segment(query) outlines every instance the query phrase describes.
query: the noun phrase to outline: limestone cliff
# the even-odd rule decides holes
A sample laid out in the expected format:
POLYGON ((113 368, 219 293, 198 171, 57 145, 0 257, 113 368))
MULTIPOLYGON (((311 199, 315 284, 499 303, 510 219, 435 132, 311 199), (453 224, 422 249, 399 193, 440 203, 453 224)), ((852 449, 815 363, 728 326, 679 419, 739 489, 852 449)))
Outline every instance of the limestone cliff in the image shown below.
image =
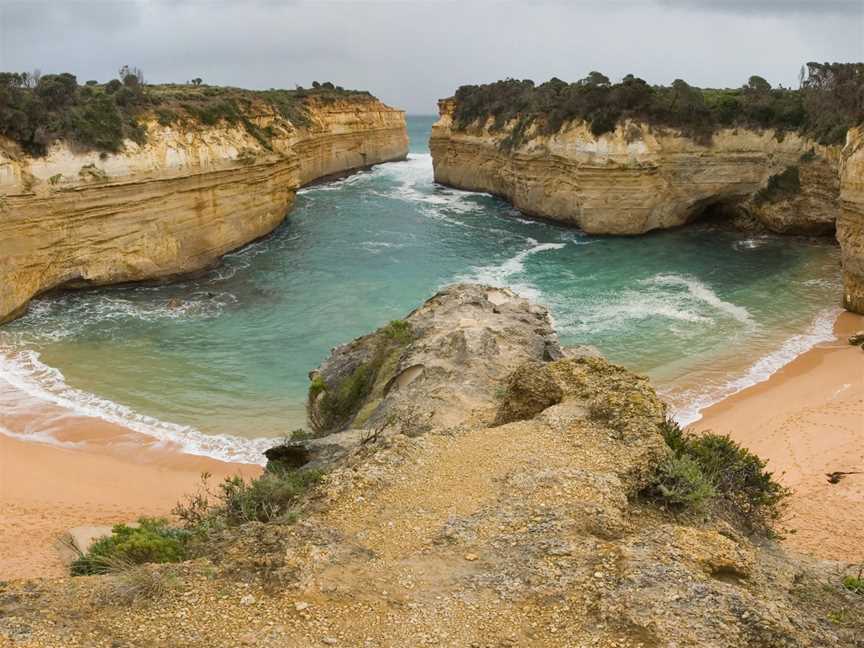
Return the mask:
POLYGON ((113 154, 81 151, 66 142, 54 143, 43 158, 25 156, 11 141, 0 141, 0 323, 22 313, 31 297, 56 287, 78 287, 163 278, 208 268, 226 253, 270 232, 284 220, 299 187, 321 177, 405 157, 409 145, 403 112, 387 106, 371 96, 355 96, 337 101, 306 100, 307 119, 298 127, 265 103, 250 105, 244 118, 271 134, 269 141, 260 141, 249 128, 220 121, 213 126, 185 123, 162 124, 154 117, 143 122, 148 132, 145 145, 126 140, 123 151, 113 154))
POLYGON ((841 191, 841 209, 837 224, 837 237, 841 247, 843 268, 844 293, 843 302, 845 307, 853 312, 864 313, 864 125, 849 131, 847 135, 847 142, 843 152, 840 175, 841 191))
POLYGON ((434 125, 430 141, 436 182, 460 188, 488 192, 504 197, 526 213, 575 225, 590 233, 628 235, 687 224, 711 206, 739 206, 750 212, 769 230, 786 233, 831 233, 836 215, 838 148, 821 146, 793 132, 778 138, 771 130, 724 129, 714 134, 711 144, 701 144, 675 131, 632 121, 620 122, 613 132, 596 137, 586 122, 568 122, 554 135, 541 134, 536 123, 517 134, 518 119, 499 130, 491 129, 492 119, 460 130, 454 124, 454 101, 441 100, 439 121, 434 125), (769 180, 791 167, 801 168, 790 192, 770 191, 769 180), (501 146, 509 138, 516 146, 501 146), (785 209, 791 202, 797 209, 785 209))

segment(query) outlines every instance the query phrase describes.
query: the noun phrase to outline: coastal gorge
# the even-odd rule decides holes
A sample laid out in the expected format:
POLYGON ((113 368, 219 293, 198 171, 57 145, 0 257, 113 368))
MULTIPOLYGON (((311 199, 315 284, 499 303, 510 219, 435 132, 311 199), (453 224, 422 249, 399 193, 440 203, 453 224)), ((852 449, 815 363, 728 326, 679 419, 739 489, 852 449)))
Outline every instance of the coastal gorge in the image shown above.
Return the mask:
POLYGON ((590 234, 633 235, 685 225, 709 216, 725 216, 740 227, 782 234, 830 235, 835 232, 842 249, 844 273, 844 306, 855 312, 864 312, 864 199, 862 195, 861 108, 859 98, 845 104, 834 95, 842 88, 861 86, 861 64, 838 66, 809 64, 809 76, 800 91, 771 88, 762 78, 754 77, 739 91, 700 90, 678 79, 670 88, 651 87, 630 75, 617 85, 595 72, 573 85, 556 79, 536 87, 529 81, 508 80, 482 86, 464 86, 451 98, 439 101, 440 116, 430 140, 436 182, 464 190, 489 192, 504 198, 527 214, 576 226, 590 234))
MULTIPOLYGON (((22 314, 31 298, 49 290, 172 278, 212 267, 223 255, 273 231, 290 211, 298 188, 325 177, 406 157, 408 146, 404 112, 387 106, 367 93, 346 91, 331 87, 304 91, 253 92, 232 89, 150 86, 133 120, 132 133, 118 133, 116 143, 90 136, 85 143, 62 137, 40 147, 0 135, 0 239, 4 248, 0 268, 0 323, 22 314)), ((90 92, 85 111, 101 105, 109 90, 84 85, 79 92, 90 92)), ((134 100, 137 85, 133 83, 114 92, 128 91, 134 100)))

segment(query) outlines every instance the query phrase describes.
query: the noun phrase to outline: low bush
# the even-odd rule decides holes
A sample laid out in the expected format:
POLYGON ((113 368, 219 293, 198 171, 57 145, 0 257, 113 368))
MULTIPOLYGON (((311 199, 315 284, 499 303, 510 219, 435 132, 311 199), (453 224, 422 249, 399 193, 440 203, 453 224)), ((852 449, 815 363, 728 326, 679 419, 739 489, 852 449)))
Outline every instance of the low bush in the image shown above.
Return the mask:
POLYGON ((707 510, 752 533, 774 534, 776 524, 781 517, 790 491, 778 483, 767 469, 764 461, 726 436, 714 434, 692 434, 684 432, 676 422, 670 420, 664 424, 663 435, 672 452, 671 457, 659 466, 654 482, 644 491, 648 496, 676 510, 688 509, 707 510))
POLYGON ((173 513, 183 521, 187 530, 196 533, 204 533, 213 528, 238 525, 253 521, 292 523, 296 518, 296 507, 301 497, 323 477, 319 470, 287 468, 269 463, 268 468, 258 477, 248 481, 239 476, 226 477, 215 491, 209 486, 209 474, 202 475, 202 488, 175 507, 173 513))
POLYGON ((858 571, 857 576, 849 575, 843 579, 842 584, 847 591, 864 596, 864 566, 858 571))
POLYGON ((118 570, 118 565, 137 565, 148 563, 180 562, 186 555, 186 545, 189 535, 187 531, 170 526, 166 520, 159 518, 149 518, 141 517, 135 527, 123 524, 115 525, 111 535, 96 541, 86 554, 73 561, 71 568, 72 575, 100 574, 118 570))
POLYGON ((714 132, 723 127, 773 128, 780 138, 786 131, 801 131, 825 144, 841 144, 848 128, 864 121, 864 63, 809 63, 802 69, 800 89, 774 88, 761 77, 752 76, 738 89, 701 89, 676 78, 669 86, 651 85, 631 74, 616 84, 603 74, 595 72, 571 84, 556 78, 539 85, 530 80, 508 79, 489 84, 461 86, 455 93, 455 125, 459 130, 486 123, 492 131, 500 131, 510 123, 510 133, 500 144, 505 150, 518 146, 533 123, 542 134, 557 133, 565 123, 572 120, 587 121, 595 137, 614 130, 622 120, 630 118, 660 126, 672 127, 708 145, 714 132))

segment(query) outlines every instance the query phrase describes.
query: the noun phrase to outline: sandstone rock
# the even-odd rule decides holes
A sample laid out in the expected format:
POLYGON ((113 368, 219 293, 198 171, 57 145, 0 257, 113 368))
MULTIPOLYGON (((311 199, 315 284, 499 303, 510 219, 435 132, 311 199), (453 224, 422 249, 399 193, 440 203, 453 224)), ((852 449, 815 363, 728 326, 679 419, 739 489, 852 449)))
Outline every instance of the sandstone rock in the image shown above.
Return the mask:
POLYGON ((513 132, 517 119, 498 132, 478 124, 463 131, 454 128, 452 99, 439 101, 440 119, 434 126, 430 142, 436 182, 466 190, 486 191, 504 197, 523 212, 575 225, 592 234, 634 234, 683 225, 712 207, 747 208, 771 231, 790 233, 831 233, 837 214, 839 147, 825 147, 791 132, 778 139, 772 131, 752 131, 740 128, 720 130, 707 146, 671 130, 634 122, 620 123, 614 132, 595 137, 585 122, 571 122, 554 135, 542 135, 532 125, 518 148, 506 153, 499 144, 513 132), (801 191, 795 195, 757 205, 746 202, 767 186, 769 179, 791 167, 800 168, 801 191))
POLYGON ((142 146, 127 141, 125 150, 103 158, 98 152, 79 153, 62 142, 54 145, 43 159, 24 156, 10 141, 0 138, 0 297, 0 323, 23 313, 31 297, 58 287, 80 287, 144 280, 161 280, 211 267, 226 253, 269 233, 284 220, 298 188, 320 177, 404 157, 409 149, 403 112, 388 107, 370 96, 329 103, 310 102, 310 123, 299 128, 275 112, 249 114, 252 121, 275 132, 271 152, 240 126, 219 125, 210 127, 162 126, 154 119, 147 124, 148 142, 142 146), (98 170, 98 178, 78 172, 83 169, 98 170))
POLYGON ((859 345, 864 344, 864 331, 859 331, 849 337, 848 341, 850 345, 859 345))
POLYGON ((851 311, 864 314, 864 125, 848 131, 846 145, 843 149, 840 176, 841 187, 840 191, 841 209, 837 224, 837 238, 840 244, 844 286, 843 303, 844 307, 851 311))
POLYGON ((457 284, 443 290, 428 300, 404 320, 404 338, 391 331, 389 326, 334 349, 329 358, 312 374, 314 391, 316 383, 321 391, 311 400, 310 416, 327 420, 321 429, 388 426, 406 433, 419 433, 437 427, 453 426, 469 421, 491 422, 497 407, 496 394, 509 374, 526 361, 544 362, 564 356, 546 309, 518 296, 510 290, 472 284, 457 284), (328 409, 341 410, 344 398, 335 403, 337 396, 355 390, 358 396, 345 413, 328 414, 328 409))

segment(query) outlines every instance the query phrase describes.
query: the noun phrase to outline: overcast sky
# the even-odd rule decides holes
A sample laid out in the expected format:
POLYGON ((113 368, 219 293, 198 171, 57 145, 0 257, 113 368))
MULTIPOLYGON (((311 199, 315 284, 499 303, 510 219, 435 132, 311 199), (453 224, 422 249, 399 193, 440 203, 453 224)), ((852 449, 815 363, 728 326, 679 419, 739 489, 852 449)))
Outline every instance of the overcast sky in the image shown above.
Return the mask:
POLYGON ((755 73, 775 84, 796 85, 799 66, 806 61, 864 61, 864 0, 524 0, 520 2, 497 2, 490 0, 358 0, 335 2, 312 0, 0 0, 0 71, 74 72, 80 80, 112 78, 123 63, 143 68, 147 82, 182 82, 197 76, 209 83, 257 88, 307 86, 315 79, 370 91, 391 104, 415 113, 435 113, 437 98, 448 96, 461 84, 486 82, 510 76, 542 81, 554 76, 573 81, 596 69, 616 80, 630 72, 652 83, 668 83, 678 77, 700 86, 738 86, 755 73))

